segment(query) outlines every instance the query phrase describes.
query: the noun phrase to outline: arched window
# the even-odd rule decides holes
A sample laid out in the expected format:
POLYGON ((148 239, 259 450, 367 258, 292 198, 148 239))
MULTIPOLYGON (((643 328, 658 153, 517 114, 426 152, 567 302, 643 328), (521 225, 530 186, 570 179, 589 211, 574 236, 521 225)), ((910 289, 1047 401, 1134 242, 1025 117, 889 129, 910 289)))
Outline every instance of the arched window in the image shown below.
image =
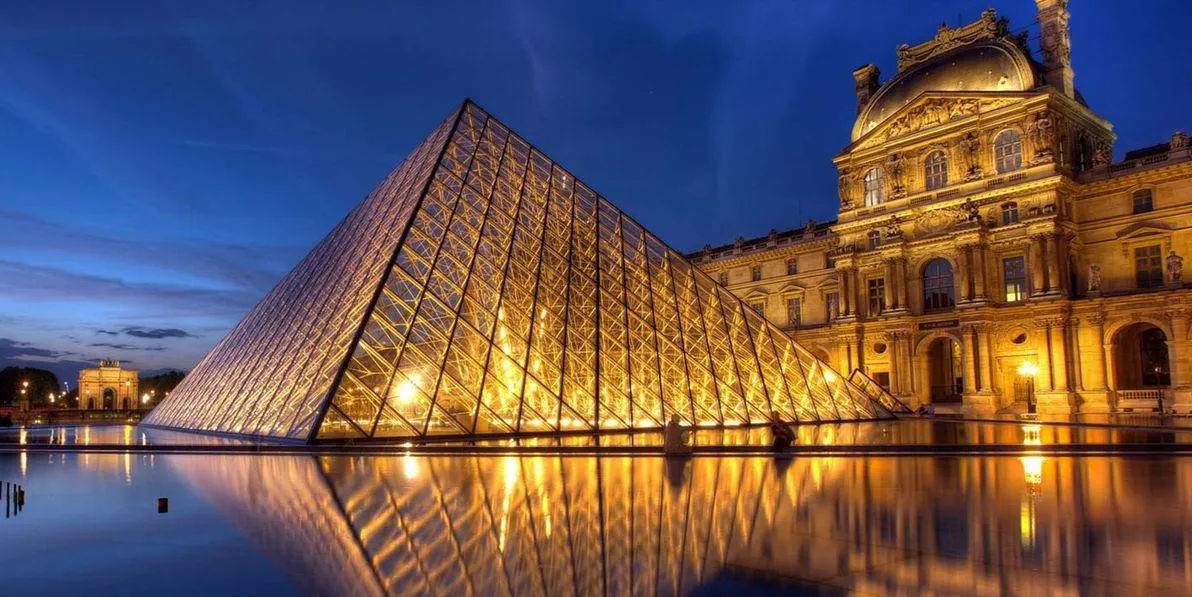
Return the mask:
POLYGON ((875 206, 884 202, 884 176, 882 172, 879 168, 872 168, 865 173, 863 180, 864 184, 864 202, 866 206, 875 206))
POLYGON ((993 147, 996 169, 998 173, 1006 173, 1020 169, 1022 165, 1022 145, 1020 135, 1015 130, 1007 129, 998 134, 993 143, 993 147))
POLYGON ((948 309, 955 305, 952 266, 946 259, 936 258, 927 263, 923 271, 922 277, 924 292, 924 310, 931 310, 948 309))
POLYGON ((1017 204, 1014 202, 1007 202, 1001 206, 1002 214, 1002 224, 1007 225, 1014 224, 1019 222, 1019 212, 1017 204))
POLYGON ((880 244, 880 232, 875 230, 868 232, 867 236, 868 244, 868 249, 873 250, 877 248, 880 244))
POLYGON ((927 190, 934 190, 948 185, 947 160, 945 153, 941 150, 937 150, 929 155, 924 162, 924 174, 927 190))

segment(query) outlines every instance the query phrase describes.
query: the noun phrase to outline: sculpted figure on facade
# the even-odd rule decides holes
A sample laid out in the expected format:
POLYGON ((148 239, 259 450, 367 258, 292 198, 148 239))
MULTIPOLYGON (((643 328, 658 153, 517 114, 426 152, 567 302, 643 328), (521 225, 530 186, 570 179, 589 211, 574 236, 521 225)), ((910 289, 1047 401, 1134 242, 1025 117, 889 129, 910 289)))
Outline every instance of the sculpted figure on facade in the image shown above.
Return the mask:
POLYGON ((891 197, 895 199, 906 195, 905 177, 906 173, 906 157, 901 153, 892 153, 887 160, 887 170, 890 175, 890 180, 892 191, 891 197))
POLYGON ((1170 143, 1170 149, 1175 150, 1182 149, 1190 145, 1190 136, 1181 131, 1176 131, 1172 136, 1170 143))
POLYGON ((1182 279, 1182 270, 1183 258, 1177 254, 1176 254, 1174 250, 1169 250, 1166 261, 1169 279, 1172 282, 1180 282, 1182 279))
POLYGON ((890 218, 886 224, 885 235, 886 238, 900 238, 903 234, 901 227, 901 221, 899 217, 895 215, 890 218))
POLYGON ((808 219, 804 228, 804 235, 808 236, 813 235, 816 229, 816 223, 814 219, 808 219))
POLYGON ((983 174, 980 162, 980 156, 981 144, 980 137, 974 132, 969 132, 961 137, 957 143, 963 157, 967 168, 965 178, 966 181, 972 181, 980 179, 983 174))
POLYGON ((841 168, 838 178, 838 192, 842 209, 846 210, 852 207, 851 189, 852 183, 852 176, 849 168, 841 168))
POLYGON ((1101 290, 1102 280, 1102 273, 1101 266, 1098 264, 1094 263, 1089 265, 1088 270, 1087 290, 1090 292, 1098 292, 1101 290))
POLYGON ((1045 110, 1036 114, 1027 126, 1027 130, 1030 135, 1035 150, 1033 163, 1038 164, 1053 161, 1056 132, 1056 128, 1054 119, 1049 111, 1045 110))
POLYGON ((1095 144, 1092 159, 1092 163, 1094 167, 1108 167, 1112 161, 1112 146, 1108 143, 1104 141, 1097 141, 1095 144))

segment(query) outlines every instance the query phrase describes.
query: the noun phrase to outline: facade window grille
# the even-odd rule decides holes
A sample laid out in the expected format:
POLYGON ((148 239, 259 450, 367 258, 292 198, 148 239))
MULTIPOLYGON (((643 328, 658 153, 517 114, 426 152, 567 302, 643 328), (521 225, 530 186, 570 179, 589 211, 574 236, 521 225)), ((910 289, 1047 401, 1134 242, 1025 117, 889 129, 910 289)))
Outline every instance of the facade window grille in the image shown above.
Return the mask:
POLYGON ((840 316, 839 301, 839 292, 831 292, 826 295, 827 316, 829 321, 835 320, 840 316))
POLYGON ((798 268, 797 259, 791 258, 786 261, 786 269, 787 275, 794 275, 798 273, 798 268))
POLYGON ((874 316, 881 314, 885 308, 884 295, 885 297, 884 278, 874 278, 868 280, 868 297, 869 315, 874 316))
POLYGON ((1003 259, 1003 273, 1006 302, 1018 302, 1026 299, 1026 279, 1025 258, 1020 256, 1003 259))
POLYGON ((1132 195, 1133 213, 1137 214, 1149 212, 1153 210, 1153 197, 1151 189, 1140 189, 1135 191, 1132 195))
POLYGON ((727 272, 720 272, 718 278, 719 284, 722 286, 727 286, 729 277, 727 272))
POLYGON ((1142 289, 1159 287, 1163 285, 1163 274, 1161 248, 1156 246, 1139 247, 1134 250, 1136 278, 1136 286, 1142 289))
POLYGON ((758 301, 750 303, 750 307, 760 316, 764 318, 765 316, 765 301, 758 301))
POLYGON ((872 168, 865 173, 863 180, 864 188, 864 201, 866 206, 875 206, 884 202, 884 174, 880 168, 872 168))
POLYGON ((1018 205, 1014 202, 1009 202, 1002 205, 1002 221, 1003 225, 1008 225, 1018 223, 1020 219, 1018 205))
POLYGON ((1021 137, 1016 130, 1006 130, 998 134, 994 141, 993 147, 996 169, 998 173, 1005 173, 1015 171, 1022 167, 1022 146, 1021 137))
POLYGON ((878 248, 880 244, 880 231, 871 231, 867 234, 868 248, 869 250, 873 250, 878 248))
POLYGON ((924 269, 922 277, 924 292, 924 311, 951 309, 955 304, 955 299, 952 266, 946 259, 938 258, 929 262, 924 269))
POLYGON ((938 150, 928 156, 924 164, 924 173, 927 190, 932 190, 944 187, 948 184, 947 159, 944 151, 938 150))
POLYGON ((788 325, 793 326, 797 326, 801 325, 801 298, 788 297, 786 303, 787 309, 788 325))
POLYGON ((761 272, 761 265, 755 265, 751 267, 750 272, 752 281, 758 281, 762 279, 761 272))

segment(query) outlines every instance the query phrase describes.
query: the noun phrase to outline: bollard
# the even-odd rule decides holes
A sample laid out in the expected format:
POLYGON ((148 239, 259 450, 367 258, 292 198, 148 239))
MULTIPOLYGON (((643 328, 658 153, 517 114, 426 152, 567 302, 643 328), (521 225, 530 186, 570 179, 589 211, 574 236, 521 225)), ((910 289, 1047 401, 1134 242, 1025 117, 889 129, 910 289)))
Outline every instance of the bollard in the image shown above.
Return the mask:
POLYGON ((25 493, 23 487, 19 487, 18 490, 18 496, 17 505, 19 508, 23 508, 25 501, 25 493))
POLYGON ((168 512, 168 498, 162 497, 157 499, 157 511, 160 515, 168 512))

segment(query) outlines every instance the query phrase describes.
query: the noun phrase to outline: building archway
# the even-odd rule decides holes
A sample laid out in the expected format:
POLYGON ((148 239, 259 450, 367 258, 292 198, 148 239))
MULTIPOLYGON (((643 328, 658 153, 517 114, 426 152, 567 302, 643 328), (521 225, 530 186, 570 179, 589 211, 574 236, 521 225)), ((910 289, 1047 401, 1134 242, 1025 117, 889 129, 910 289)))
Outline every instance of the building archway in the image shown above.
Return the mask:
POLYGON ((942 336, 931 340, 923 354, 926 397, 932 403, 957 403, 961 401, 963 390, 963 362, 960 345, 956 340, 948 336, 942 336))
POLYGON ((104 388, 102 395, 102 409, 107 410, 115 409, 115 391, 111 388, 104 388))
POLYGON ((95 402, 94 398, 88 398, 87 401, 87 407, 86 405, 87 410, 94 410, 95 406, 95 402))
POLYGON ((1164 330, 1149 322, 1143 321, 1127 325, 1117 330, 1113 337, 1113 361, 1115 390, 1160 389, 1170 387, 1170 366, 1167 345, 1168 338, 1164 330))
POLYGON ((121 409, 126 411, 130 409, 129 400, 127 397, 121 400, 122 405, 121 409))

